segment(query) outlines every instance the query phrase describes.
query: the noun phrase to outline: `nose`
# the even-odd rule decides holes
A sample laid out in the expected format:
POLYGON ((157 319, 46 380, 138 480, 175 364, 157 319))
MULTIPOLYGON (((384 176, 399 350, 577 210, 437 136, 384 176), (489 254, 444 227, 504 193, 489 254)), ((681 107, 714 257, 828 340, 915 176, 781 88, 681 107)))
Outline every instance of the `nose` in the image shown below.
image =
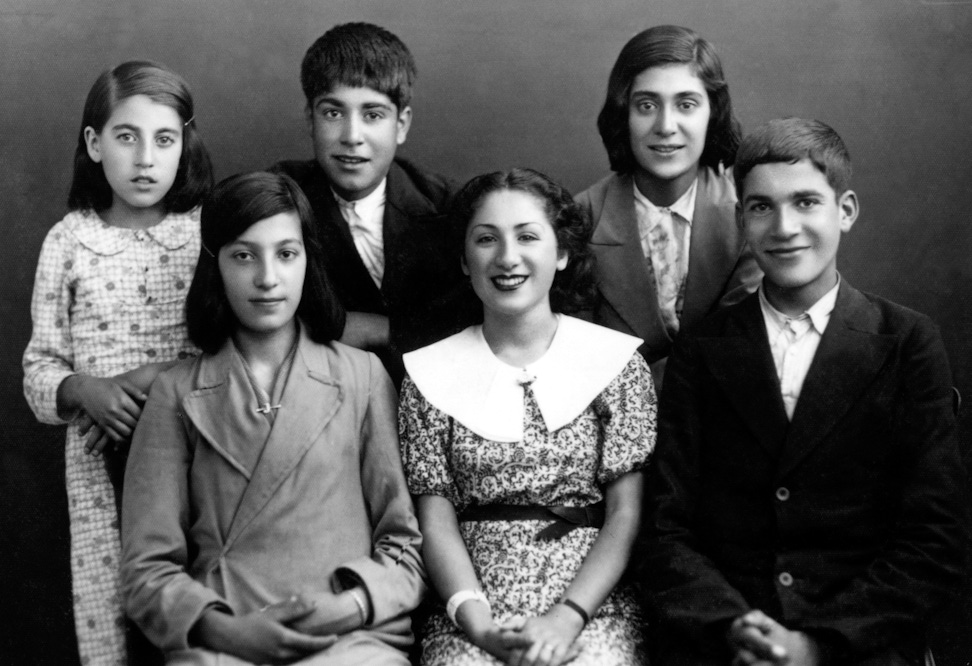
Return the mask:
POLYGON ((777 212, 774 219, 774 231, 775 235, 785 238, 793 236, 799 233, 800 227, 798 218, 798 214, 787 206, 783 206, 777 212))
POLYGON ((254 285, 262 289, 270 289, 277 285, 279 280, 275 264, 273 261, 261 260, 257 271, 254 277, 254 285))
POLYGON ((655 121, 654 132, 661 136, 669 136, 675 133, 675 115, 672 110, 668 105, 662 104, 659 108, 655 121))
POLYGON ((347 145, 356 145, 362 142, 361 130, 362 128, 362 120, 356 113, 348 113, 342 127, 341 142, 347 145))
POLYGON ((499 267, 505 270, 511 269, 515 267, 519 264, 519 249, 516 243, 506 240, 502 240, 499 247, 496 258, 496 262, 499 267))
POLYGON ((140 141, 138 144, 136 158, 138 166, 143 167, 152 166, 154 161, 154 147, 150 141, 140 141))

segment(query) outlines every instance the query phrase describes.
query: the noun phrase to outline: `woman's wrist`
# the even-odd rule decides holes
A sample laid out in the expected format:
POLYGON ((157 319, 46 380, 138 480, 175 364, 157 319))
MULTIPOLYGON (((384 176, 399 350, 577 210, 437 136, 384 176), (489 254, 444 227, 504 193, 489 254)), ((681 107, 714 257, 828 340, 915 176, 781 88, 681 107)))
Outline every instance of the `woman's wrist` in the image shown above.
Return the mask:
POLYGON ((224 639, 228 628, 233 619, 231 615, 222 610, 215 607, 208 607, 190 629, 188 636, 189 645, 207 648, 219 651, 225 651, 221 648, 225 643, 224 639))

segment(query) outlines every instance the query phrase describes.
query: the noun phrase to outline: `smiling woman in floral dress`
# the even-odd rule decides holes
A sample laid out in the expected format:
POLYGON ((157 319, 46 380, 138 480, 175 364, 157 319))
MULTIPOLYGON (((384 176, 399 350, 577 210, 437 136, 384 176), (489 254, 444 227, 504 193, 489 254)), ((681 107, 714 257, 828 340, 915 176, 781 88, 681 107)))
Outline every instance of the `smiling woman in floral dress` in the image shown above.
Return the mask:
POLYGON ((476 177, 456 197, 456 218, 464 231, 462 266, 483 306, 483 323, 405 356, 408 375, 403 386, 399 415, 404 461, 410 491, 416 496, 428 573, 446 608, 432 616, 424 629, 423 664, 563 664, 644 664, 641 611, 629 587, 619 584, 640 522, 641 474, 655 441, 655 397, 649 368, 636 350, 641 340, 566 316, 590 290, 589 221, 565 190, 537 172, 518 169, 476 177))

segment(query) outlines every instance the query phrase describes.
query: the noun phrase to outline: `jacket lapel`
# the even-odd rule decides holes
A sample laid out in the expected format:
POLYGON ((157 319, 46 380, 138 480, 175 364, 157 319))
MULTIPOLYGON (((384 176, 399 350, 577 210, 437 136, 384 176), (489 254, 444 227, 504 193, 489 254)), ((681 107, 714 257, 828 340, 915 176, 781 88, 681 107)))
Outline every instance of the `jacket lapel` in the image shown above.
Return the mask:
POLYGON ((310 340, 302 327, 300 342, 272 429, 238 507, 223 549, 228 549, 260 513, 321 434, 340 406, 343 398, 342 387, 332 378, 325 351, 310 340))
MULTIPOLYGON (((386 189, 386 200, 383 220, 385 265, 385 270, 381 290, 386 296, 395 293, 406 265, 416 265, 417 258, 426 257, 435 262, 440 261, 441 247, 432 243, 427 233, 423 233, 415 227, 421 225, 424 219, 438 214, 432 202, 411 186, 408 176, 398 164, 393 162, 388 173, 386 189)), ((458 266, 459 260, 457 256, 455 260, 458 266)))
POLYGON ((854 405, 860 395, 872 382, 885 363, 895 343, 894 336, 879 335, 879 312, 857 290, 842 281, 834 310, 803 385, 783 452, 780 473, 785 474, 793 469, 819 444, 854 405))
POLYGON ((754 434, 761 445, 775 460, 778 456, 787 431, 788 423, 757 294, 752 294, 730 313, 723 337, 699 338, 699 344, 708 368, 736 411, 754 434))
POLYGON ((654 280, 642 251, 635 210, 632 180, 630 176, 618 176, 609 183, 599 221, 592 238, 591 243, 599 271, 603 276, 598 285, 600 292, 636 335, 645 340, 670 339, 659 312, 654 280))
POLYGON ((223 457, 230 466, 249 480, 260 456, 261 447, 253 442, 263 443, 271 430, 265 418, 251 410, 245 408, 251 401, 251 392, 241 360, 232 342, 228 340, 216 355, 201 357, 197 383, 200 387, 185 396, 182 402, 183 410, 207 443, 223 457), (227 409, 228 404, 238 408, 227 409))
POLYGON ((739 258, 740 246, 739 232, 734 222, 736 197, 727 178, 719 178, 711 169, 703 168, 699 172, 694 218, 692 222, 689 264, 681 322, 696 322, 710 312, 721 296, 739 258))

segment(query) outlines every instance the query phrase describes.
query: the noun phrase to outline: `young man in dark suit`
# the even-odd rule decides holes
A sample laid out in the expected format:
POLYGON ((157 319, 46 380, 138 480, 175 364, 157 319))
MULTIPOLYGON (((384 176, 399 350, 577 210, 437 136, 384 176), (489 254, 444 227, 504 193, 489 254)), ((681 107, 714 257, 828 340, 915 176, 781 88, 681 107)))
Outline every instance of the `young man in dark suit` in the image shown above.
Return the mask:
POLYGON ((406 139, 412 118, 410 99, 416 68, 412 55, 398 37, 380 27, 362 22, 337 25, 323 35, 308 49, 301 66, 301 80, 307 103, 307 120, 316 158, 310 161, 283 161, 273 168, 294 178, 309 198, 319 225, 328 275, 349 316, 342 342, 377 352, 397 386, 403 377, 401 354, 459 329, 442 319, 444 301, 462 280, 459 258, 449 250, 450 233, 444 211, 453 188, 450 182, 394 155, 406 139))
POLYGON ((956 440, 950 370, 938 329, 927 317, 852 287, 837 273, 836 258, 841 234, 850 229, 858 214, 857 196, 849 188, 850 160, 842 140, 830 127, 815 121, 789 119, 770 122, 746 137, 735 160, 739 225, 765 275, 759 292, 703 321, 679 339, 669 363, 660 406, 659 438, 647 495, 648 521, 640 579, 658 620, 659 664, 877 665, 919 664, 926 650, 924 626, 931 612, 962 579, 966 529, 966 479, 956 440))

